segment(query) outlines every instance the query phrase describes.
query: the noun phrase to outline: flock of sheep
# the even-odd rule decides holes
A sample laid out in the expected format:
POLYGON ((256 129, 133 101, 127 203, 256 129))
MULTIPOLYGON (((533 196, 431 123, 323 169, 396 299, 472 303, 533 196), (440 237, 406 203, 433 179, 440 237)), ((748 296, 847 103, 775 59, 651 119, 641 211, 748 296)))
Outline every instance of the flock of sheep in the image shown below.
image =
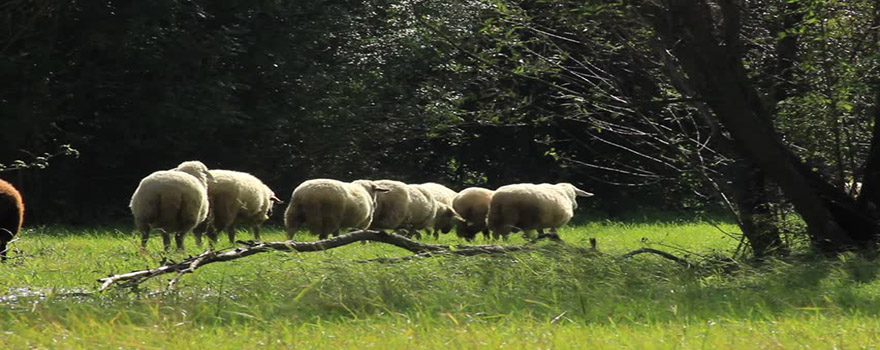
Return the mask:
MULTIPOLYGON (((420 231, 425 230, 437 239, 440 232, 447 233, 457 226, 457 236, 471 241, 481 231, 486 238, 505 238, 514 230, 528 231, 548 229, 554 231, 568 222, 577 206, 576 197, 593 195, 567 183, 553 184, 519 184, 503 186, 493 191, 475 186, 457 192, 437 183, 411 184, 390 180, 360 180, 345 182, 329 179, 312 179, 304 182, 294 189, 284 215, 284 223, 289 241, 303 227, 321 239, 338 235, 342 229, 393 230, 411 237, 421 237, 420 231)), ((200 161, 188 161, 171 170, 157 171, 142 179, 131 200, 130 205, 137 229, 142 235, 142 246, 146 245, 150 229, 157 229, 161 232, 165 249, 170 249, 170 234, 174 232, 178 250, 182 249, 184 234, 193 230, 197 244, 201 244, 201 235, 206 233, 211 242, 216 242, 218 232, 227 231, 230 242, 235 240, 235 225, 251 226, 256 240, 260 238, 260 226, 271 214, 274 204, 284 203, 261 181, 248 173, 226 170, 210 170, 200 161)))
MULTIPOLYGON (((512 231, 529 231, 549 229, 554 232, 570 220, 577 206, 576 196, 588 197, 593 195, 568 183, 550 184, 519 184, 503 186, 493 191, 484 188, 472 187, 457 192, 437 183, 411 184, 390 180, 359 180, 348 182, 326 179, 312 179, 304 182, 294 189, 284 215, 284 223, 289 241, 303 227, 321 239, 338 235, 342 229, 362 229, 391 230, 419 239, 423 230, 437 238, 440 232, 449 233, 455 226, 458 237, 472 241, 480 231, 487 238, 506 238, 512 231)), ((192 230, 197 245, 201 245, 202 235, 206 234, 212 245, 216 242, 219 232, 226 231, 230 242, 235 242, 235 226, 251 227, 256 240, 260 240, 260 225, 270 217, 274 205, 283 203, 261 180, 247 173, 228 170, 210 170, 200 161, 185 161, 173 169, 154 172, 141 180, 130 201, 130 206, 137 230, 141 233, 141 246, 145 248, 151 229, 161 233, 165 250, 170 249, 172 233, 178 249, 183 249, 184 236, 192 230)), ((6 245, 20 231, 24 210, 20 194, 7 182, 0 180, 0 257, 5 258, 6 245)))

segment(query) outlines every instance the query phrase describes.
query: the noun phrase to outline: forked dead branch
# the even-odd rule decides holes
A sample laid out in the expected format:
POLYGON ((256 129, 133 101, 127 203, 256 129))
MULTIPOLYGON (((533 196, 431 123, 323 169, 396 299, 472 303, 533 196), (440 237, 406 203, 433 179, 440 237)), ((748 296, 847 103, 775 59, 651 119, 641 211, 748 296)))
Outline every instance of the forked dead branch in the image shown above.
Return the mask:
MULTIPOLYGON (((496 254, 526 251, 536 248, 535 244, 543 240, 564 243, 556 233, 541 234, 523 245, 455 245, 431 244, 415 241, 400 235, 372 230, 359 230, 341 236, 310 242, 297 242, 291 241, 269 242, 238 241, 243 247, 217 251, 207 251, 196 256, 192 256, 180 262, 173 262, 154 268, 113 275, 97 280, 102 283, 98 291, 103 291, 113 287, 134 287, 154 277, 174 273, 178 274, 169 281, 168 287, 172 289, 182 276, 208 264, 234 260, 269 251, 284 251, 311 252, 327 250, 362 241, 374 241, 393 245, 410 251, 414 255, 366 260, 360 262, 398 262, 407 261, 417 258, 451 254, 452 255, 471 256, 485 254, 496 254)), ((651 253, 677 262, 687 267, 692 266, 687 260, 655 249, 642 248, 620 256, 623 260, 642 253, 651 253)), ((598 253, 596 238, 590 238, 590 249, 580 248, 585 252, 598 253)))
POLYGON ((135 286, 151 278, 172 273, 178 273, 169 283, 169 288, 173 287, 184 274, 190 273, 202 266, 213 263, 233 260, 268 251, 286 251, 309 252, 328 250, 356 242, 363 241, 374 241, 393 245, 407 250, 419 256, 450 254, 467 256, 482 254, 494 254, 528 250, 537 242, 544 239, 559 241, 558 235, 552 234, 541 235, 526 244, 513 246, 493 245, 449 245, 421 243, 396 234, 391 234, 370 230, 359 230, 340 236, 318 241, 306 242, 283 241, 279 242, 237 242, 246 246, 232 249, 216 251, 207 251, 194 257, 190 257, 180 262, 170 263, 154 268, 113 275, 97 280, 102 283, 99 292, 114 286, 135 286))

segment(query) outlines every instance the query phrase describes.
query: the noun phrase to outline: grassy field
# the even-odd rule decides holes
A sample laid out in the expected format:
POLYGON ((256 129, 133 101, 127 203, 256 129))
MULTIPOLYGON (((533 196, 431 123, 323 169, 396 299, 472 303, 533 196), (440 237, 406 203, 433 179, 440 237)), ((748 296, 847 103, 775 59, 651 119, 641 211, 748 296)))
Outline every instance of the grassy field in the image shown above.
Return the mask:
MULTIPOLYGON (((398 263, 361 262, 366 259, 408 255, 407 251, 378 243, 354 244, 329 251, 310 253, 266 253, 231 262, 208 265, 183 278, 173 291, 165 288, 170 277, 157 278, 136 290, 122 289, 93 294, 100 276, 156 266, 162 258, 159 237, 152 237, 148 254, 139 254, 135 235, 115 229, 78 230, 52 227, 29 229, 14 246, 17 258, 0 267, 0 345, 7 348, 117 349, 248 348, 519 348, 526 349, 569 348, 675 349, 710 348, 871 348, 880 342, 880 283, 877 279, 880 263, 850 254, 832 259, 804 257, 771 261, 758 265, 722 263, 712 257, 731 255, 739 242, 705 223, 623 223, 607 221, 569 228, 560 233, 567 244, 543 243, 537 251, 503 256, 437 257, 398 263), (620 254, 646 246, 667 250, 697 263, 689 268, 647 253, 623 260, 620 254), (600 254, 584 252, 590 237, 598 239, 600 254)), ((169 255, 172 261, 200 252, 188 239, 188 252, 169 255)), ((281 231, 265 233, 267 240, 282 240, 281 231)), ((455 240, 447 234, 439 242, 452 244, 455 240)), ((736 232, 735 226, 721 225, 725 231, 736 232)), ((508 244, 524 242, 516 236, 508 244)))

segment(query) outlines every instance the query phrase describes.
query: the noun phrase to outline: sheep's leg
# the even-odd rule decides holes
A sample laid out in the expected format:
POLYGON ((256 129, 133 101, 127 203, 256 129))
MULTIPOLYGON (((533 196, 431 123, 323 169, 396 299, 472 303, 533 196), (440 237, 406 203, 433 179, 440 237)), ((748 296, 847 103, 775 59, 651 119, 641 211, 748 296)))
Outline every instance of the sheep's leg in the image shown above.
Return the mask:
POLYGON ((167 252, 170 250, 171 242, 171 237, 169 232, 163 229, 159 229, 162 236, 164 250, 167 252))
POLYGON ((141 248, 145 250, 149 235, 149 231, 150 229, 148 224, 138 223, 137 225, 137 229, 141 234, 141 248))
POLYGON ((230 244, 234 244, 235 242, 235 237, 236 233, 235 229, 233 225, 231 225, 227 227, 226 231, 230 244))
POLYGON ((184 251, 184 239, 186 231, 180 231, 175 234, 175 241, 177 248, 178 251, 184 251))
POLYGON ((261 227, 260 225, 256 225, 254 226, 253 226, 252 230, 255 242, 256 241, 260 241, 261 239, 261 227))
POLYGON ((327 215, 329 216, 325 216, 322 222, 322 232, 324 232, 328 235, 335 237, 339 236, 340 224, 342 220, 341 216, 331 215, 327 215))
POLYGON ((329 234, 319 234, 318 236, 319 240, 323 240, 328 238, 329 236, 329 234))
POLYGON ((433 228, 433 232, 432 234, 435 240, 439 240, 439 230, 435 228, 434 230, 433 228))
POLYGON ((513 227, 512 225, 501 225, 498 227, 492 233, 493 239, 497 240, 497 239, 501 238, 506 241, 509 234, 512 231, 513 227))
POLYGON ((201 246, 202 234, 208 234, 209 228, 209 223, 211 220, 209 215, 209 218, 200 223, 193 229, 193 233, 195 240, 197 246, 201 246))
MULTIPOLYGON (((208 225, 208 227, 205 235, 206 235, 209 242, 212 246, 218 241, 218 229, 215 222, 214 224, 208 225)), ((201 237, 196 236, 196 241, 198 245, 201 237)))
POLYGON ((488 241, 490 238, 490 232, 487 227, 486 229, 481 230, 484 237, 484 240, 488 241))
POLYGON ((4 262, 7 260, 7 256, 8 242, 7 240, 0 240, 0 261, 4 262))

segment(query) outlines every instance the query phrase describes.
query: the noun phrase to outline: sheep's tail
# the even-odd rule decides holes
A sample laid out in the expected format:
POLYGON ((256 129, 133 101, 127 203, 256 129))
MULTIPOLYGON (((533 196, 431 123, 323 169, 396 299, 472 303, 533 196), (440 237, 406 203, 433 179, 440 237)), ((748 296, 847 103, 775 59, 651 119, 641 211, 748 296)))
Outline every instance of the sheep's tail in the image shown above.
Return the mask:
POLYGON ((157 218, 158 226, 163 228, 170 232, 178 230, 178 221, 181 209, 182 209, 182 199, 179 193, 163 193, 158 196, 157 205, 157 218))

